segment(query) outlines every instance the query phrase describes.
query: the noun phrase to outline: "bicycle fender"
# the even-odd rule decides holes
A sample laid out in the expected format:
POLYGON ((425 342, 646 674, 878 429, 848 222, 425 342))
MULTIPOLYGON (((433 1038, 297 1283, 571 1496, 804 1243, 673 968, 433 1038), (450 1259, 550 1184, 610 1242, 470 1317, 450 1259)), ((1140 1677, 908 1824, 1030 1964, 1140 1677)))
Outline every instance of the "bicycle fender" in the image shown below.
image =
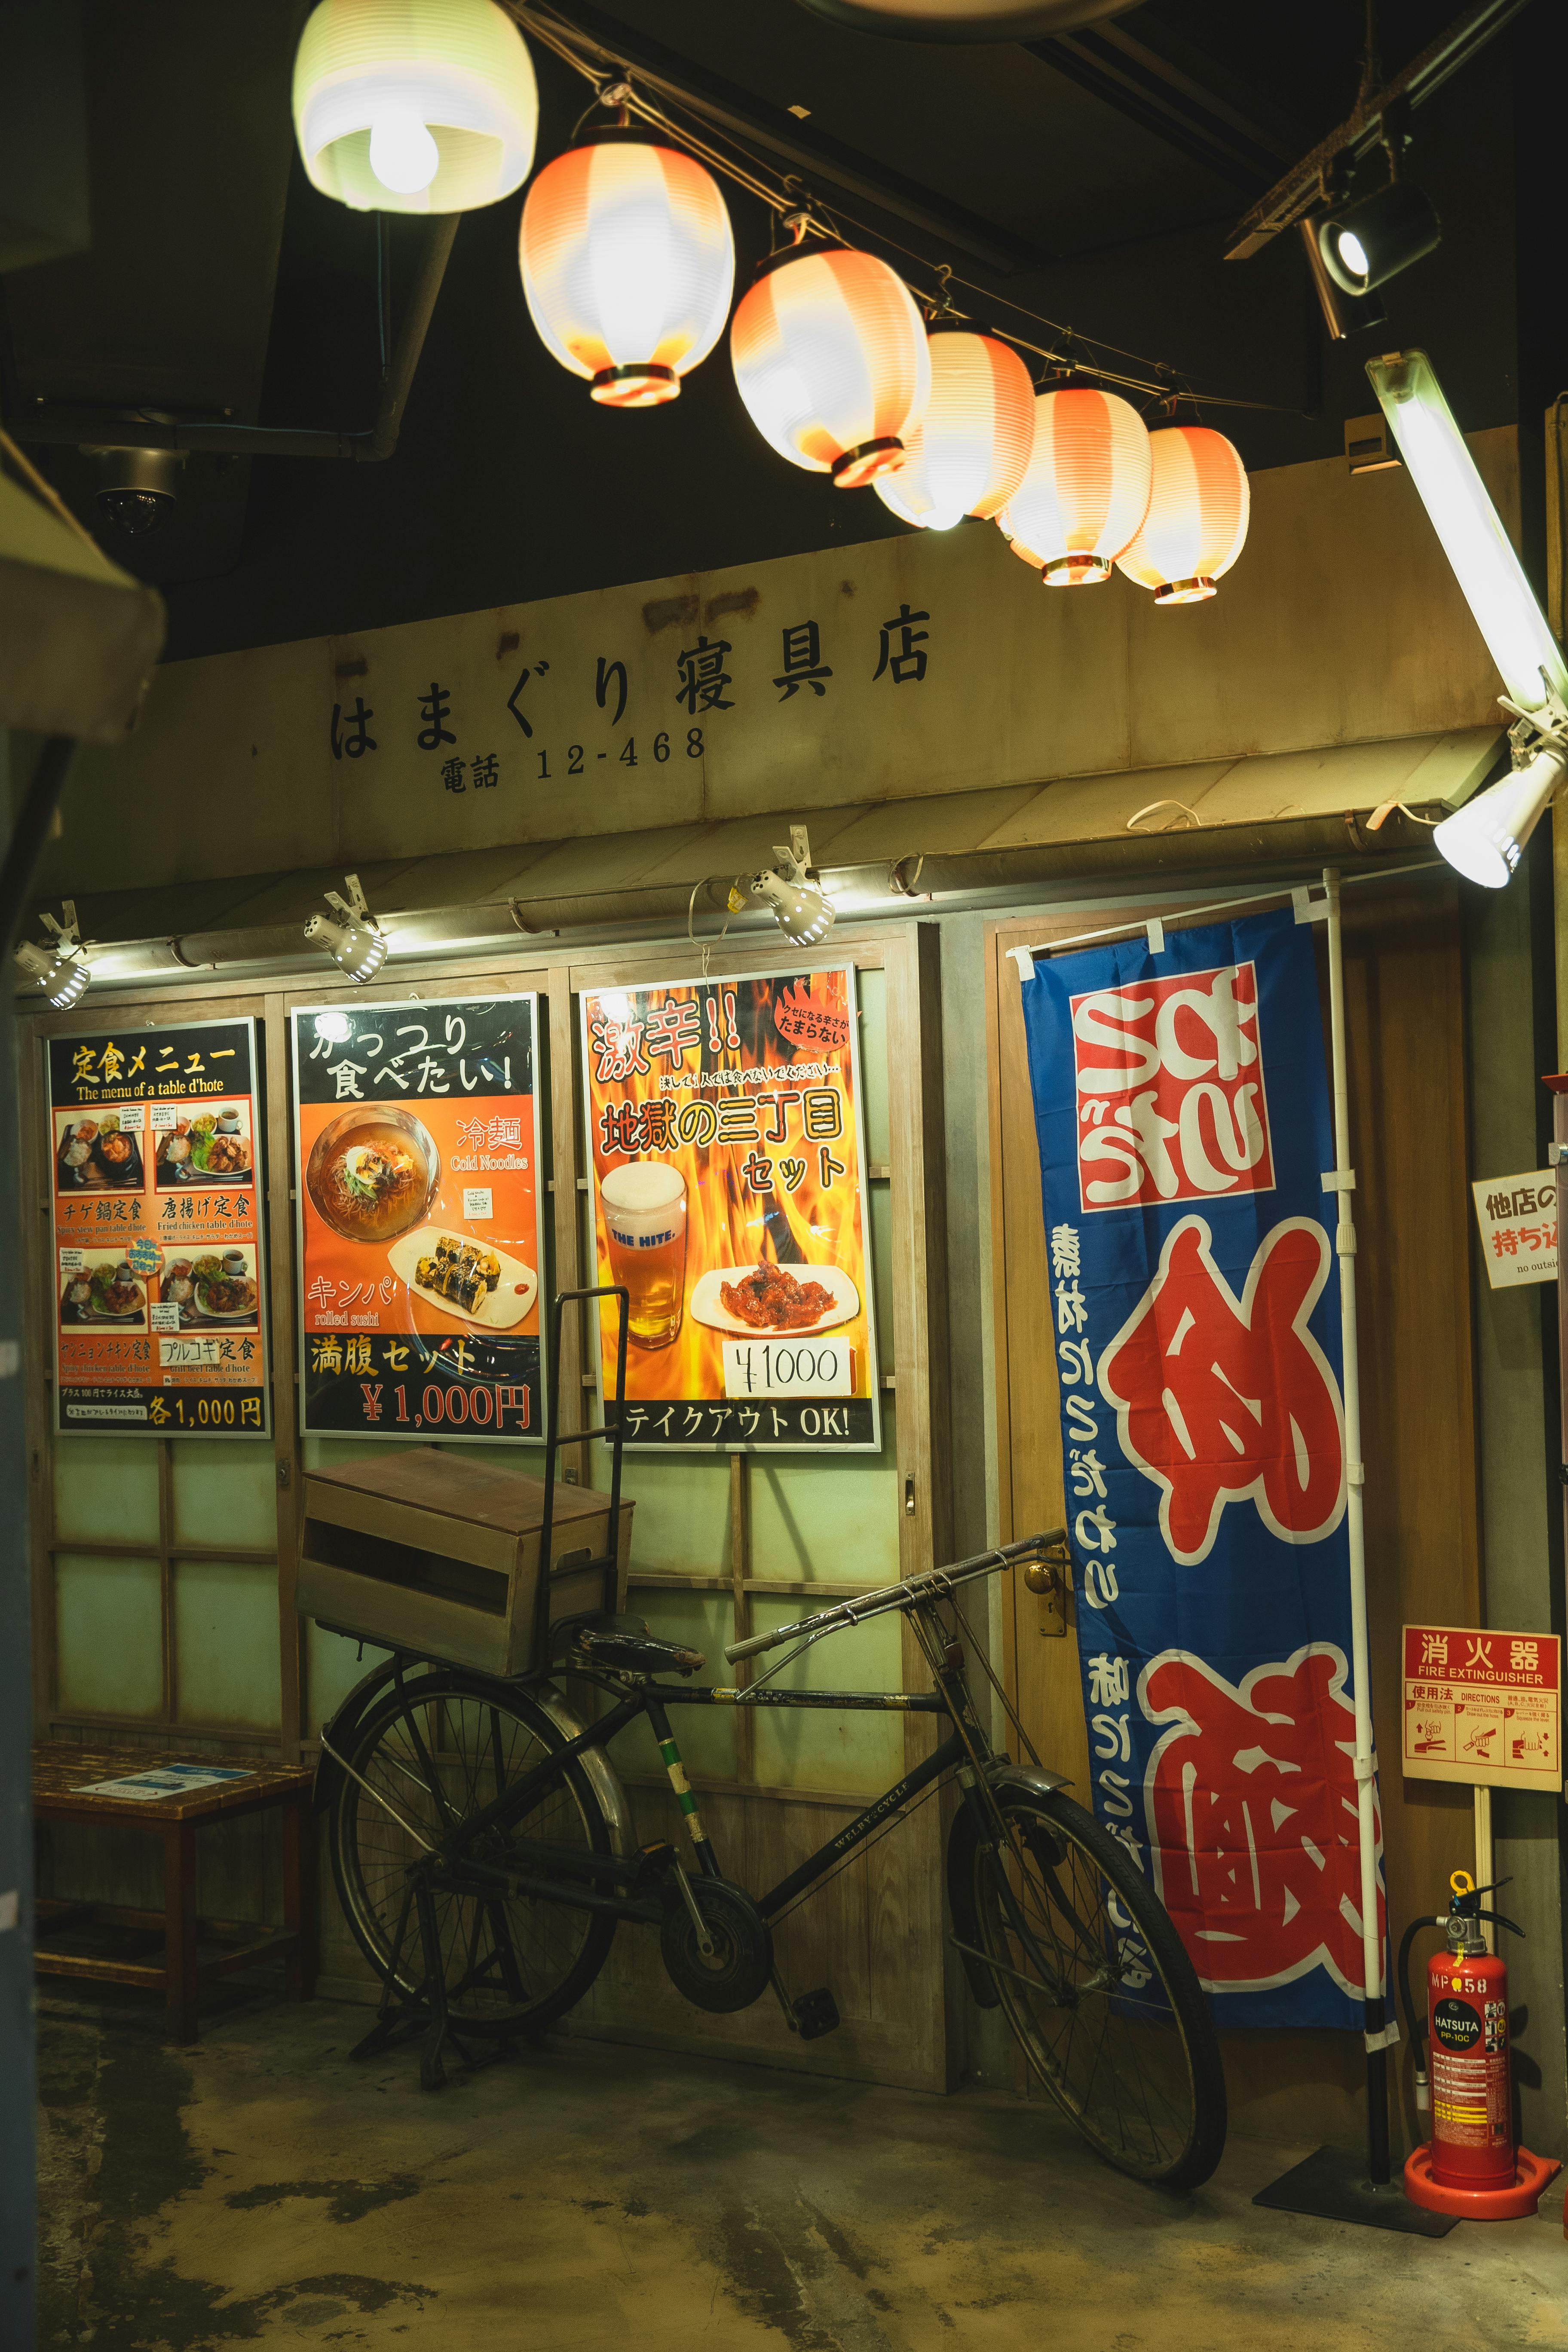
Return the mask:
MULTIPOLYGON (((394 1682, 401 1662, 405 1672, 416 1661, 393 1655, 385 1658, 367 1674, 344 1696, 322 1728, 323 1746, 318 1759, 312 1794, 313 1810, 320 1814, 328 1811, 344 1778, 342 1767, 327 1751, 327 1744, 341 1752, 356 1723, 384 1687, 394 1682)), ((419 1659, 420 1665, 436 1662, 419 1659)))
MULTIPOLYGON (((967 1798, 954 1815, 949 1836, 946 1861, 947 1889, 952 1930, 960 1944, 978 1948, 978 1920, 973 1892, 973 1858, 984 1824, 978 1804, 967 1798)), ((1011 1787, 1042 1796, 1070 1784, 1068 1777, 1042 1768, 1016 1765, 1005 1759, 997 1759, 985 1769, 985 1779, 993 1788, 1011 1787)), ((973 1956, 973 1949, 959 1953, 976 2004, 984 2009, 994 2009, 1001 2002, 993 1970, 973 1956)))
MULTIPOLYGON (((397 1676, 400 1667, 407 1679, 423 1671, 446 1671, 446 1662, 401 1653, 386 1658, 350 1690, 323 1728, 322 1738, 341 1755, 357 1723, 397 1676)), ((577 1759, 606 1821, 613 1852, 623 1855, 635 1850, 637 1841, 626 1795, 613 1765, 601 1748, 590 1748, 577 1759)), ((344 1781, 344 1769, 324 1744, 318 1760, 312 1793, 313 1811, 321 1814, 329 1811, 344 1781)), ((552 1685, 531 1683, 528 1694, 568 1738, 576 1737, 584 1727, 552 1685)), ((474 1675, 475 1682, 492 1681, 499 1694, 507 1695, 510 1686, 502 1678, 474 1675)))

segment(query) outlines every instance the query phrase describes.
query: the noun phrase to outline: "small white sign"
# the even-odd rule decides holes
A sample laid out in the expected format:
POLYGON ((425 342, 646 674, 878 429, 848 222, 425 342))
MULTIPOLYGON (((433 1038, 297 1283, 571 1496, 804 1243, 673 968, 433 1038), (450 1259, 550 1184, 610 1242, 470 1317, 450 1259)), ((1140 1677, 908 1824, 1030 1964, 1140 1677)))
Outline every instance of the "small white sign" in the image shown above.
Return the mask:
POLYGON ((193 1338, 161 1339, 159 1354, 160 1365, 181 1367, 216 1366, 221 1360, 219 1340, 209 1337, 193 1338))
POLYGON ((846 1397, 854 1395, 854 1348, 841 1339, 804 1337, 725 1340, 722 1345, 726 1396, 730 1399, 810 1396, 846 1397))
POLYGON ((1555 1280, 1558 1268, 1558 1177, 1555 1170, 1481 1180, 1471 1186, 1490 1287, 1502 1288, 1555 1280))
POLYGON ((122 1131, 139 1132, 142 1128, 144 1121, 144 1106, 138 1104, 119 1104, 114 1107, 122 1131))
POLYGON ((177 1333, 181 1328, 181 1311, 179 1304, 174 1302, 166 1302, 153 1305, 150 1310, 153 1332, 177 1333))
POLYGON ((74 1795, 98 1794, 144 1801, 188 1794, 250 1777, 248 1770, 216 1767, 176 1765, 149 1769, 140 1773, 79 1786, 69 1792, 74 1795))
POLYGON ((463 1214, 466 1221, 488 1221, 493 1218, 492 1187, 465 1187, 463 1194, 463 1214))
POLYGON ((62 1274, 70 1275, 82 1272, 85 1262, 85 1253, 80 1247, 62 1247, 59 1252, 59 1262, 62 1274))
POLYGON ((155 1102, 151 1107, 151 1127, 155 1131, 173 1130, 176 1125, 179 1115, 178 1106, 170 1102, 155 1102))

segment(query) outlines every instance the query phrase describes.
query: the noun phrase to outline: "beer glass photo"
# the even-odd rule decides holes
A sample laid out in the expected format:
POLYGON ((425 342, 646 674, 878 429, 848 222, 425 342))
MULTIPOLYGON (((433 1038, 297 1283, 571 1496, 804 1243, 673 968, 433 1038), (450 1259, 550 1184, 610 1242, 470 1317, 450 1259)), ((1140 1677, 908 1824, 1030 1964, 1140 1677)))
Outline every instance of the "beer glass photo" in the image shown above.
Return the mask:
POLYGON ((600 1193, 608 1240, 610 1281, 626 1286, 628 1294, 628 1338, 631 1344, 651 1351, 669 1346, 678 1339, 683 1320, 687 1245, 687 1194, 685 1179, 679 1168, 664 1161, 631 1161, 608 1171, 601 1181, 600 1193))

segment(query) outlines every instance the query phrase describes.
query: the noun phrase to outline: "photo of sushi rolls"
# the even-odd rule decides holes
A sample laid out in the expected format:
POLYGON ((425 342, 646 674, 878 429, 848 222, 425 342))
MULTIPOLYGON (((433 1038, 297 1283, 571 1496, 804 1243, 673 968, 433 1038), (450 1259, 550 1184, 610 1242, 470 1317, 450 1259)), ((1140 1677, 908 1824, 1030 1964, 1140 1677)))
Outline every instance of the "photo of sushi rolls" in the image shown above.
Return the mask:
POLYGON ((464 1313, 474 1314, 499 1283, 501 1268, 497 1255, 447 1234, 438 1237, 434 1252, 418 1259, 416 1270, 416 1284, 458 1307, 464 1313))

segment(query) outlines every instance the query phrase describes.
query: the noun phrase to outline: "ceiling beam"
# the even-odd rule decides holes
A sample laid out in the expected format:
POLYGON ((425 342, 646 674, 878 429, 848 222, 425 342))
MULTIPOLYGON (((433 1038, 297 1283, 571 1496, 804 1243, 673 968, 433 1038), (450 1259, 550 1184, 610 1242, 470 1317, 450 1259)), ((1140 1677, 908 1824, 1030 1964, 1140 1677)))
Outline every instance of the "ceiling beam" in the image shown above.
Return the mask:
POLYGON ((1230 185, 1251 192, 1265 187, 1289 153, 1267 131, 1119 26, 1105 24, 1021 45, 1114 110, 1230 185))
POLYGON ((1279 180, 1238 222, 1226 258, 1246 259, 1328 200, 1333 184, 1384 140, 1385 118, 1420 106, 1468 63, 1528 5, 1528 0, 1474 0, 1398 74, 1379 89, 1363 93, 1351 115, 1279 180))
MULTIPOLYGON (((582 0, 566 0, 566 5, 539 11, 543 20, 581 31, 602 54, 651 89, 687 106, 741 140, 763 145, 809 183, 826 183, 941 240, 942 244, 1001 273, 1042 267, 1048 257, 1017 236, 819 131, 810 131, 788 114, 582 0)), ((520 4, 511 12, 526 29, 532 9, 520 4)))

